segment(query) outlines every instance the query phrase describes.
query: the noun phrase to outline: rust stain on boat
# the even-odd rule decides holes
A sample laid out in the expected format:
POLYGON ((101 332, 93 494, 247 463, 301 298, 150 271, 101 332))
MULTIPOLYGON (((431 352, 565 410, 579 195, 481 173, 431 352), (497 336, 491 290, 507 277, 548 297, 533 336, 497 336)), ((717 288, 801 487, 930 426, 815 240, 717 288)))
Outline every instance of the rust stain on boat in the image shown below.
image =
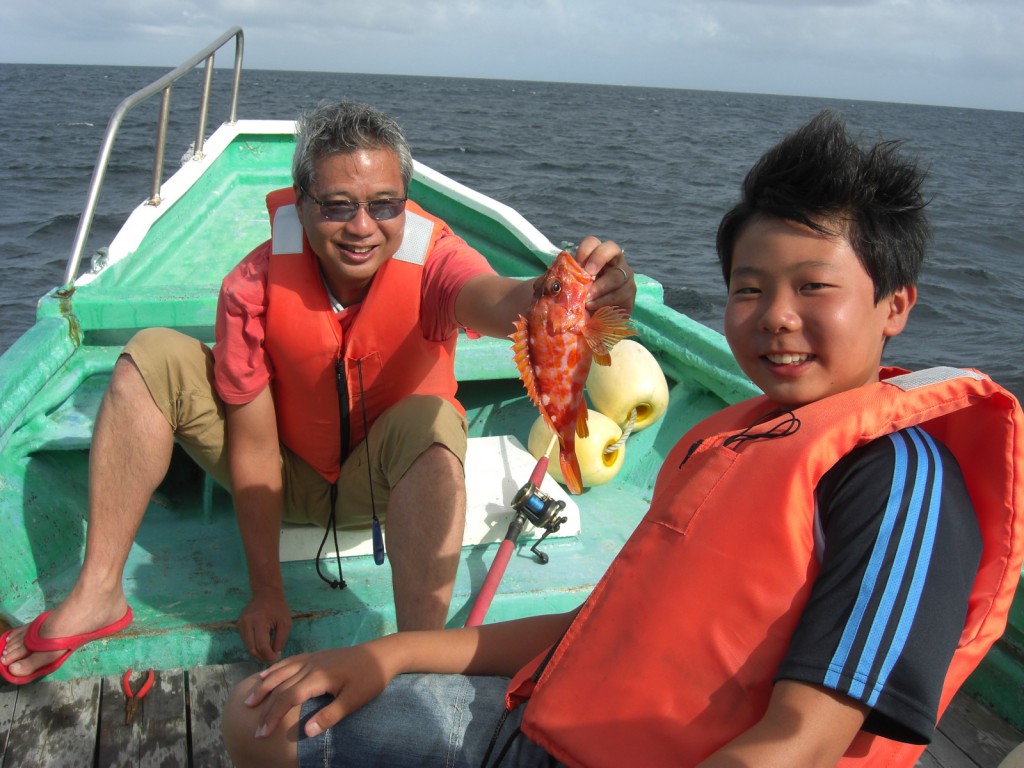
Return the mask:
MULTIPOLYGON (((209 632, 236 631, 237 621, 233 619, 207 622, 190 623, 189 627, 195 630, 209 632)), ((172 631, 177 631, 181 627, 170 627, 148 628, 141 626, 131 626, 117 636, 122 637, 140 637, 165 634, 172 631)), ((310 611, 294 613, 292 617, 294 621, 309 620, 316 620, 334 615, 335 611, 323 610, 325 611, 310 611)))

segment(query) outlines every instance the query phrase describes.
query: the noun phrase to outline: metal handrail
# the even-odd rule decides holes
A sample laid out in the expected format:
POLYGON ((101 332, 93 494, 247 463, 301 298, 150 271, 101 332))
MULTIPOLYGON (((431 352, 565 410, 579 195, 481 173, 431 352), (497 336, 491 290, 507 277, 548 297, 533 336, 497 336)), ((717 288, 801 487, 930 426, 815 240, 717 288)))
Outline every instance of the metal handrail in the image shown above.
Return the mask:
POLYGON ((203 84, 196 138, 191 159, 200 159, 202 155, 211 83, 214 53, 232 39, 236 41, 229 124, 237 121, 237 105, 244 41, 243 30, 237 26, 230 29, 178 67, 122 101, 115 110, 108 124, 92 176, 85 205, 78 226, 65 272, 62 292, 73 288, 94 216, 97 202, 109 161, 114 140, 126 113, 158 92, 163 92, 158 121, 151 190, 147 205, 160 205, 159 191, 162 184, 163 162, 168 123, 171 86, 205 60, 206 69, 203 84))

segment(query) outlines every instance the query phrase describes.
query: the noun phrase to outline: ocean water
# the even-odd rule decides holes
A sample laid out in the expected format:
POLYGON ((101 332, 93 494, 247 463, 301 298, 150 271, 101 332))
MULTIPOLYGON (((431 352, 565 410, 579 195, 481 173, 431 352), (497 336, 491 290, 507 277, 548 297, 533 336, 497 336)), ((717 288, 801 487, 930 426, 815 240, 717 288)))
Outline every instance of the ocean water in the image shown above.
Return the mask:
MULTIPOLYGON (((472 79, 408 77, 272 71, 244 71, 238 114, 244 118, 289 118, 322 100, 358 99, 376 105, 400 120, 418 160, 517 209, 555 243, 593 234, 620 242, 634 267, 663 283, 669 305, 720 331, 725 294, 713 247, 719 217, 736 199, 742 176, 763 151, 825 107, 835 110, 865 139, 900 139, 930 172, 927 186, 934 239, 908 329, 887 347, 885 362, 915 368, 939 363, 978 367, 1024 398, 1024 113, 701 91, 472 79)), ((36 299, 60 283, 106 125, 119 101, 165 72, 153 68, 0 64, 0 353, 33 323, 36 299)), ((110 240, 120 222, 148 193, 158 103, 153 100, 128 114, 114 149, 85 257, 110 240)), ((194 137, 199 93, 199 71, 174 87, 165 168, 169 176, 194 137)), ((216 70, 208 129, 228 117, 229 72, 216 70)))

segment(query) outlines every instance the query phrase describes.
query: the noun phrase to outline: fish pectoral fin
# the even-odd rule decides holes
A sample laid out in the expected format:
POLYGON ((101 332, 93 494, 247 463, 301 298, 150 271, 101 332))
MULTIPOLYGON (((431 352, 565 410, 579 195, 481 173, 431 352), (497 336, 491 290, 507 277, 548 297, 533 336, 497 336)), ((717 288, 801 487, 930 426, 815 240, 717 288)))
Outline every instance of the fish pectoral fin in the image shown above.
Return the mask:
POLYGON ((583 336, 594 355, 597 362, 602 365, 610 365, 609 351, 617 342, 626 337, 636 335, 636 331, 629 322, 629 318, 624 309, 617 306, 606 306, 600 308, 592 315, 583 331, 583 336))

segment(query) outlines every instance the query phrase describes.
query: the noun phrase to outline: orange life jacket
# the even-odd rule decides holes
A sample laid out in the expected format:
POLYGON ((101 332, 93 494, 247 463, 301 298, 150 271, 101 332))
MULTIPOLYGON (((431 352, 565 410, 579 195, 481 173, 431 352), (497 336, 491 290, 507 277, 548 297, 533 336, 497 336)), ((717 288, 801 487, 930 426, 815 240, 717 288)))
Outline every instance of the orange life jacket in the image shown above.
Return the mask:
POLYGON ((345 338, 331 305, 316 255, 311 249, 294 206, 294 190, 290 187, 269 194, 266 199, 272 225, 272 250, 268 277, 265 346, 273 366, 272 381, 279 439, 331 483, 338 478, 342 457, 342 439, 347 450, 358 444, 378 416, 386 409, 411 393, 441 396, 465 413, 455 397, 457 384, 454 373, 455 335, 441 343, 424 338, 420 323, 422 269, 444 224, 410 201, 406 206, 404 240, 395 255, 380 267, 345 338), (339 380, 348 396, 339 397, 339 380), (343 435, 342 418, 349 426, 343 435))
MULTIPOLYGON (((774 679, 819 568, 814 552, 814 491, 820 478, 849 451, 895 430, 918 424, 952 451, 962 468, 981 529, 984 551, 969 600, 966 623, 943 685, 939 713, 1003 631, 1021 569, 1024 528, 1024 419, 1014 397, 977 372, 942 367, 912 374, 883 369, 885 381, 848 391, 795 410, 800 428, 784 438, 728 441, 774 408, 763 396, 725 409, 696 426, 672 450, 659 474, 649 512, 616 558, 545 665, 539 657, 509 684, 509 707, 529 697, 521 730, 532 740, 568 765, 688 766, 696 764, 757 722, 765 711, 774 679)), ((861 731, 839 765, 912 766, 924 747, 890 741, 861 731)), ((786 423, 776 417, 750 431, 761 433, 786 423)))

